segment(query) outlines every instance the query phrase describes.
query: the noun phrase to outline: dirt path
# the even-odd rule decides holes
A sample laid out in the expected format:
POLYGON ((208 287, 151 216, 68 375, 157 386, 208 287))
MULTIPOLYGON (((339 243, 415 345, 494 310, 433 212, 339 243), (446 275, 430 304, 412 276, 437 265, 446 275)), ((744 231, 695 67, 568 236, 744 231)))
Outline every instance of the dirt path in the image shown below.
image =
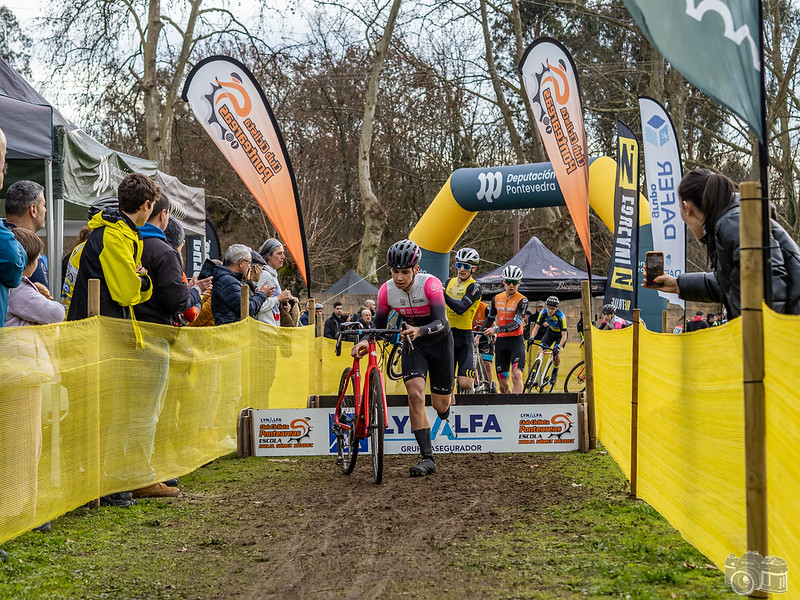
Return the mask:
MULTIPOLYGON (((237 485, 235 499, 212 505, 222 523, 228 523, 224 543, 239 547, 252 559, 230 578, 237 583, 226 591, 229 598, 432 598, 499 597, 492 585, 492 574, 481 568, 471 569, 457 566, 460 551, 473 545, 482 535, 510 525, 524 513, 527 519, 535 518, 541 508, 555 503, 570 504, 586 492, 565 481, 544 485, 538 474, 543 472, 553 457, 542 455, 463 455, 440 457, 438 474, 424 479, 411 479, 408 474, 411 457, 387 457, 384 483, 380 486, 372 485, 369 457, 360 457, 354 473, 347 478, 336 471, 332 460, 304 461, 300 479, 277 493, 237 485)), ((189 590, 189 597, 213 597, 213 591, 189 590)))

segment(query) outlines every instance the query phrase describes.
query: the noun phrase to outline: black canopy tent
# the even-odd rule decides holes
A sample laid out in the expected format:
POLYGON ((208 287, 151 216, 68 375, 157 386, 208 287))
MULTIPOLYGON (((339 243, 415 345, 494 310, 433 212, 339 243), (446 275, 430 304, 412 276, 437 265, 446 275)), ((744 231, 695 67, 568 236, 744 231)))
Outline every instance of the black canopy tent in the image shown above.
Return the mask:
POLYGON ((376 295, 379 291, 377 287, 363 278, 351 269, 340 279, 322 292, 324 294, 336 295, 337 294, 368 295, 376 295))
MULTIPOLYGON (((550 295, 557 295, 561 301, 580 298, 581 294, 581 282, 588 279, 587 273, 560 258, 546 247, 535 235, 518 253, 503 265, 476 279, 483 289, 484 297, 492 297, 503 290, 502 273, 506 266, 515 265, 523 271, 523 278, 518 289, 520 293, 532 300, 543 300, 550 295)), ((591 292, 593 296, 602 296, 605 291, 605 277, 597 276, 593 278, 591 292)))

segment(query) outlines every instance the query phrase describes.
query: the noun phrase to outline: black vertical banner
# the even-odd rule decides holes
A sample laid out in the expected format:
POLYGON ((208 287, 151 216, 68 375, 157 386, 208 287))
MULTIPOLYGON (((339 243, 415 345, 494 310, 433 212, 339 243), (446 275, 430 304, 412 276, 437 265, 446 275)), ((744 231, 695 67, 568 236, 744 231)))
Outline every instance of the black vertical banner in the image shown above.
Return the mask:
POLYGON ((638 285, 637 269, 638 221, 639 145, 632 131, 622 122, 618 120, 618 151, 615 196, 615 226, 613 247, 606 286, 605 302, 615 305, 617 316, 632 322, 636 286, 638 285))

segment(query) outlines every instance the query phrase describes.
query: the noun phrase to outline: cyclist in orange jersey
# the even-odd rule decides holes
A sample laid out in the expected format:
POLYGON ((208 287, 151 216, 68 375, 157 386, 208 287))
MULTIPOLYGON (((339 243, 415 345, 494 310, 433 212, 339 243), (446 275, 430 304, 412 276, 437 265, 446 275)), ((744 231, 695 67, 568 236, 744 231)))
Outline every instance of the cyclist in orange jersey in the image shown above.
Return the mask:
POLYGON ((521 393, 523 389, 523 374, 525 363, 525 351, 523 337, 523 322, 528 304, 527 298, 517 291, 523 275, 521 269, 513 265, 508 265, 502 274, 505 291, 498 294, 492 299, 486 321, 484 323, 484 331, 490 335, 497 335, 495 346, 495 361, 501 393, 510 393, 513 386, 513 393, 521 393), (509 386, 509 374, 513 385, 509 386))

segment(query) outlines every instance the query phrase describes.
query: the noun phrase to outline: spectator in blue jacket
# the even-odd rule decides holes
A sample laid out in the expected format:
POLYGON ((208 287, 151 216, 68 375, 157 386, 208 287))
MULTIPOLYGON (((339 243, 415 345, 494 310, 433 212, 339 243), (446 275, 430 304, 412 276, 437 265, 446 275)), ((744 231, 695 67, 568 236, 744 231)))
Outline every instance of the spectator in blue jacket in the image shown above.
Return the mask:
MULTIPOLYGON (((235 322, 241 320, 240 314, 241 298, 241 286, 246 280, 252 264, 252 249, 242 244, 233 244, 226 251, 223 265, 217 265, 213 272, 213 284, 211 300, 211 309, 215 325, 221 325, 235 322)), ((271 295, 275 288, 266 282, 251 297, 249 303, 249 315, 254 318, 266 300, 267 294, 271 295)))
MULTIPOLYGON (((38 183, 27 180, 19 180, 12 184, 6 192, 5 205, 6 217, 2 222, 9 230, 19 227, 35 233, 45 226, 46 204, 44 194, 44 188, 38 183)), ((49 288, 47 260, 45 256, 39 256, 36 270, 29 280, 49 288)))
MULTIPOLYGON (((6 319, 8 304, 9 289, 19 286, 27 261, 27 256, 23 248, 9 230, 0 223, 0 327, 4 326, 6 319)), ((0 128, 0 188, 2 188, 4 180, 6 152, 6 137, 0 128)))

